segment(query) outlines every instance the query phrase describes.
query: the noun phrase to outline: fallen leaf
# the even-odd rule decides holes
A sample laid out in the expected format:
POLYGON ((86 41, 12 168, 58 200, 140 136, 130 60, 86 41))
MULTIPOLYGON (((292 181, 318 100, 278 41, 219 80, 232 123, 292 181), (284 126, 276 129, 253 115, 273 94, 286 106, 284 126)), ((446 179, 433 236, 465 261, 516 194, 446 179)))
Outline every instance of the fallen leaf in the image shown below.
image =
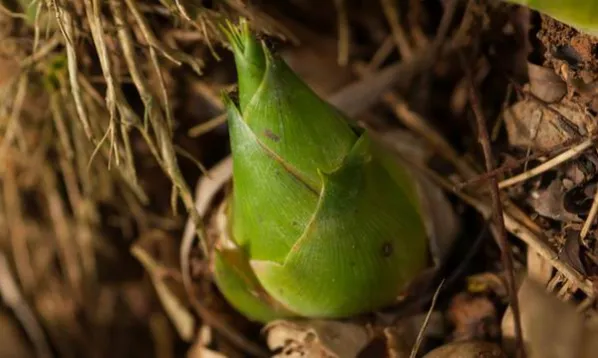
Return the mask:
MULTIPOLYGON (((598 324, 593 320, 585 320, 583 316, 577 312, 576 307, 560 300, 550 293, 541 285, 529 278, 525 278, 519 290, 518 294, 521 316, 522 332, 528 358, 588 358, 595 357, 598 353, 595 341, 598 336, 598 324)), ((503 317, 502 326, 504 345, 509 352, 513 350, 514 331, 513 326, 513 315, 510 306, 503 317)))
POLYGON ((530 85, 530 91, 537 97, 548 103, 552 103, 560 101, 564 97, 567 92, 567 86, 565 81, 561 77, 557 75, 553 69, 541 66, 528 62, 528 74, 530 85))
POLYGON ((473 341, 469 342, 457 342, 444 345, 435 349, 424 356, 424 358, 507 358, 507 355, 503 352, 499 346, 493 343, 481 341, 473 341))
POLYGON ((593 132, 595 125, 588 117, 573 104, 566 102, 549 105, 553 110, 548 109, 545 105, 532 100, 522 100, 507 108, 503 113, 510 146, 526 150, 529 148, 544 151, 553 150, 564 143, 573 139, 576 131, 582 134, 593 132))
POLYGON ((278 320, 269 324, 263 329, 267 335, 267 344, 272 351, 281 350, 281 352, 273 357, 311 357, 344 358, 356 357, 367 345, 373 338, 371 332, 366 328, 360 325, 346 322, 321 320, 295 321, 278 320))

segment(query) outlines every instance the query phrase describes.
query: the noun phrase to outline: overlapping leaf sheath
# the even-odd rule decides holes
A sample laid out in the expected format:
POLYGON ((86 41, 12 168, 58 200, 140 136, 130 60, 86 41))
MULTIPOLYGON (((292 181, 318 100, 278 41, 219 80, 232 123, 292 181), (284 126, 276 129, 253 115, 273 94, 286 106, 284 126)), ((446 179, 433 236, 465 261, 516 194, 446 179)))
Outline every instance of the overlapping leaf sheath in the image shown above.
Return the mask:
POLYGON ((239 105, 227 98, 228 117, 233 161, 233 192, 228 201, 228 219, 230 242, 217 247, 215 271, 216 282, 230 303, 250 318, 263 321, 290 316, 323 317, 345 317, 379 308, 392 302, 427 264, 427 240, 420 213, 415 187, 410 176, 373 143, 368 135, 352 128, 339 111, 321 99, 291 71, 289 67, 252 36, 247 28, 231 29, 230 34, 239 78, 239 105))

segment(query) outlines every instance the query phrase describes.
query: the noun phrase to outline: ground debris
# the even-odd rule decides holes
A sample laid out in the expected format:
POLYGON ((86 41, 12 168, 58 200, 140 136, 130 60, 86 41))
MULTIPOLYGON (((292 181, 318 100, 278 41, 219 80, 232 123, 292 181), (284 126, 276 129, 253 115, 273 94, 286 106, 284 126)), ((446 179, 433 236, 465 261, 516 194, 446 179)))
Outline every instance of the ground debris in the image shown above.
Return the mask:
POLYGON ((507 356, 497 344, 481 341, 472 341, 468 342, 460 342, 452 343, 439 347, 425 355, 424 358, 506 358, 507 356))
POLYGON ((580 112, 578 105, 567 100, 550 105, 544 104, 532 99, 528 99, 517 102, 503 112, 510 145, 516 148, 546 151, 552 150, 578 137, 580 133, 585 134, 594 132, 596 125, 584 112, 580 112))
POLYGON ((568 223, 575 222, 581 222, 582 220, 575 212, 569 212, 566 208, 565 199, 568 192, 563 184, 562 179, 553 179, 547 187, 534 189, 531 191, 527 200, 536 213, 542 216, 555 220, 568 223))
POLYGON ((264 329, 269 347, 274 351, 281 351, 274 356, 280 358, 287 357, 291 358, 300 357, 317 357, 326 358, 357 357, 361 351, 365 348, 372 338, 372 334, 367 328, 357 324, 332 321, 313 320, 304 322, 298 321, 276 321, 267 325, 264 329))
POLYGON ((536 65, 532 63, 528 62, 528 73, 531 93, 547 103, 554 103, 559 101, 567 94, 567 86, 565 81, 555 73, 553 69, 536 65))

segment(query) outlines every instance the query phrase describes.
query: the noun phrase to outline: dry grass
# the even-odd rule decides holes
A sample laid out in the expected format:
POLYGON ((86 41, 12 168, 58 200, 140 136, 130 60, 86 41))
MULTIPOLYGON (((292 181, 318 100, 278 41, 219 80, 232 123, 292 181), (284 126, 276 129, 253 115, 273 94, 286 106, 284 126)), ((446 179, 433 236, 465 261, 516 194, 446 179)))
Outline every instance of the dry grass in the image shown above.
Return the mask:
MULTIPOLYGON (((0 2, 0 41, 2 45, 0 61, 0 180, 0 253, 9 259, 24 302, 39 313, 39 322, 32 323, 50 332, 50 339, 62 356, 75 356, 90 347, 83 329, 94 332, 96 349, 102 350, 101 342, 106 339, 107 312, 116 313, 116 305, 102 302, 107 294, 111 300, 123 299, 122 288, 113 291, 99 280, 101 262, 119 256, 105 227, 113 227, 125 239, 131 240, 135 234, 166 226, 146 209, 151 202, 137 170, 143 162, 154 161, 171 182, 171 211, 176 214, 180 203, 195 220, 196 233, 205 252, 203 225, 196 213, 190 189, 180 170, 180 158, 195 159, 174 143, 173 133, 175 125, 172 99, 177 87, 168 74, 177 67, 200 79, 205 60, 219 57, 213 47, 223 45, 219 25, 227 20, 235 21, 240 16, 248 17, 257 30, 285 37, 286 30, 270 17, 237 0, 223 1, 209 9, 181 0, 143 1, 121 0, 100 1, 41 0, 16 2, 0 2), (190 54, 179 49, 179 43, 190 45, 196 50, 190 54), (132 84, 134 88, 125 93, 125 84, 132 84), (142 107, 133 105, 138 98, 142 107)), ((190 291, 189 274, 184 274, 183 282, 190 291)), ((182 267, 187 271, 189 263, 184 257, 182 267)))

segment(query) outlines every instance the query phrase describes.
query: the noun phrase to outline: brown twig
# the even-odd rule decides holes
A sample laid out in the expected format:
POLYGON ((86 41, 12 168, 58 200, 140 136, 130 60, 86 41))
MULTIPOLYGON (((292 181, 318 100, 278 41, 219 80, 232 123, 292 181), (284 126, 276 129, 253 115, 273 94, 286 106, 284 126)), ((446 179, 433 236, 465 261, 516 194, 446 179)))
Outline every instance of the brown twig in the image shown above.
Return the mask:
POLYGON ((187 131, 189 136, 195 138, 199 137, 220 126, 227 122, 227 117, 226 113, 223 113, 209 120, 191 128, 187 131))
POLYGON ((9 9, 5 7, 3 3, 0 3, 0 13, 2 13, 10 17, 20 19, 27 21, 29 21, 29 19, 25 14, 18 12, 14 12, 9 9))
MULTIPOLYGON (((27 303, 19 289, 18 285, 10 267, 8 260, 3 252, 0 251, 0 281, 3 285, 0 285, 0 297, 8 307, 10 307, 19 321, 34 347, 37 357, 44 358, 48 358, 53 357, 49 344, 39 321, 32 309, 27 303)), ((11 342, 5 342, 7 345, 11 342)))
POLYGON ((71 91, 75 104, 79 120, 80 120, 85 133, 88 139, 94 141, 94 136, 91 129, 91 126, 87 111, 81 94, 80 85, 78 79, 78 72, 79 74, 77 53, 73 43, 75 33, 72 15, 66 9, 59 7, 56 1, 48 0, 51 3, 47 7, 52 8, 55 13, 59 27, 63 35, 65 41, 69 79, 71 87, 71 91))
POLYGON ((124 0, 138 25, 140 30, 147 41, 148 45, 158 50, 162 55, 170 60, 177 65, 185 63, 191 67, 198 75, 202 74, 201 67, 202 69, 203 63, 199 60, 183 52, 168 48, 156 37, 147 20, 142 14, 138 6, 136 1, 130 0, 124 0))
MULTIPOLYGON (((558 256, 548 243, 548 239, 531 219, 505 197, 504 217, 507 230, 522 241, 568 279, 573 281, 588 297, 594 297, 595 293, 591 282, 568 264, 559 260, 558 256)), ((410 110, 404 113, 411 115, 407 119, 413 121, 410 126, 407 122, 403 123, 427 141, 436 151, 440 155, 445 155, 447 160, 453 164, 458 171, 460 177, 466 180, 470 178, 479 176, 478 172, 459 156, 447 156, 446 148, 451 152, 456 152, 434 127, 427 125, 424 118, 410 110)), ((455 184, 440 176, 428 169, 414 163, 405 158, 412 166, 449 192, 454 194, 486 217, 490 217, 492 211, 490 203, 487 203, 483 193, 475 192, 470 195, 462 191, 455 190, 455 184)), ((342 90, 330 98, 336 103, 342 111, 347 110, 341 105, 347 102, 344 96, 347 90, 342 90)), ((353 89, 361 89, 355 92, 364 92, 363 87, 367 87, 367 79, 360 83, 353 84, 353 89)), ((360 110, 367 107, 370 102, 360 103, 360 110)), ((400 68, 404 63, 390 66, 389 68, 400 68)), ((405 103, 403 108, 409 109, 405 103)), ((388 106, 394 104, 389 102, 388 106)), ((380 72, 375 76, 380 76, 380 72)))
POLYGON ((410 354, 410 358, 414 358, 416 357, 422 342, 424 334, 429 322, 432 313, 439 295, 444 284, 445 280, 443 279, 438 286, 434 294, 431 302, 430 307, 426 315, 423 323, 419 331, 414 345, 410 354))
MULTIPOLYGON (((475 176, 475 172, 472 171, 470 167, 450 145, 444 139, 437 131, 433 130, 431 126, 420 116, 411 110, 405 101, 393 92, 383 93, 382 98, 384 102, 395 114, 397 118, 404 125, 414 132, 423 137, 436 149, 438 153, 448 160, 456 165, 458 170, 463 173, 467 173, 467 178, 475 176)), ((355 68, 356 72, 362 77, 366 77, 370 75, 367 70, 366 66, 362 64, 356 63, 355 68)))
POLYGON ((392 51, 395 45, 392 36, 388 35, 380 45, 374 54, 371 58, 368 65, 368 70, 372 71, 376 71, 383 63, 392 51))
MULTIPOLYGON (((559 260, 558 255, 548 243, 550 238, 545 237, 541 229, 515 205, 507 202, 504 207, 504 217, 506 229, 530 248, 545 260, 566 278, 575 283, 575 286, 580 288, 588 297, 595 297, 596 295, 591 281, 582 275, 566 262, 559 260)), ((462 191, 455 191, 453 183, 438 174, 429 168, 417 163, 410 158, 402 156, 402 159, 415 170, 423 175, 447 191, 453 193, 465 203, 471 206, 488 219, 492 213, 492 208, 491 203, 487 202, 487 198, 478 193, 470 195, 462 191)))
POLYGON ((411 59, 413 56, 413 52, 412 47, 408 40, 406 35, 400 23, 399 18, 398 3, 394 0, 380 0, 383 11, 388 23, 391 28, 396 47, 399 51, 401 57, 407 59, 411 59))
MULTIPOLYGON (((507 233, 505 227, 503 209, 496 177, 490 177, 490 192, 493 206, 492 215, 496 226, 498 243, 500 247, 502 259, 504 265, 507 272, 507 279, 509 295, 514 317, 516 343, 519 351, 519 357, 525 357, 525 353, 523 344, 520 312, 516 285, 515 281, 514 266, 509 244, 507 240, 507 233)), ((481 107, 481 103, 476 89, 472 75, 463 56, 460 56, 467 77, 470 83, 469 92, 471 105, 476 119, 478 134, 478 140, 482 148, 485 160, 486 170, 490 171, 494 169, 494 161, 486 121, 481 107)))
POLYGON ((511 186, 529 179, 535 176, 545 172, 563 163, 568 160, 577 156, 586 150, 595 145, 595 137, 590 137, 573 147, 549 160, 529 170, 500 182, 498 187, 501 189, 511 186))
POLYGON ((14 164, 8 160, 4 160, 5 166, 2 175, 2 179, 3 183, 2 187, 3 191, 1 194, 4 200, 0 205, 0 209, 4 210, 9 241, 12 252, 11 253, 16 264, 17 277, 23 289, 27 293, 31 293, 36 284, 37 278, 35 272, 32 267, 32 256, 28 246, 27 227, 23 219, 23 204, 19 192, 19 188, 17 182, 17 169, 14 164))
MULTIPOLYGON (((477 176, 455 185, 456 190, 461 190, 468 186, 479 183, 483 181, 487 181, 490 177, 495 177, 501 175, 507 171, 512 170, 530 161, 543 157, 557 156, 567 151, 567 146, 574 146, 582 143, 579 141, 576 142, 570 140, 559 145, 551 151, 545 152, 538 152, 533 154, 506 164, 493 170, 485 172, 477 176)), ((500 182, 499 187, 500 189, 500 182)))
POLYGON ((338 57, 337 61, 339 65, 344 66, 348 65, 349 57, 350 35, 350 29, 348 17, 345 0, 334 0, 335 7, 337 12, 338 34, 338 57))

